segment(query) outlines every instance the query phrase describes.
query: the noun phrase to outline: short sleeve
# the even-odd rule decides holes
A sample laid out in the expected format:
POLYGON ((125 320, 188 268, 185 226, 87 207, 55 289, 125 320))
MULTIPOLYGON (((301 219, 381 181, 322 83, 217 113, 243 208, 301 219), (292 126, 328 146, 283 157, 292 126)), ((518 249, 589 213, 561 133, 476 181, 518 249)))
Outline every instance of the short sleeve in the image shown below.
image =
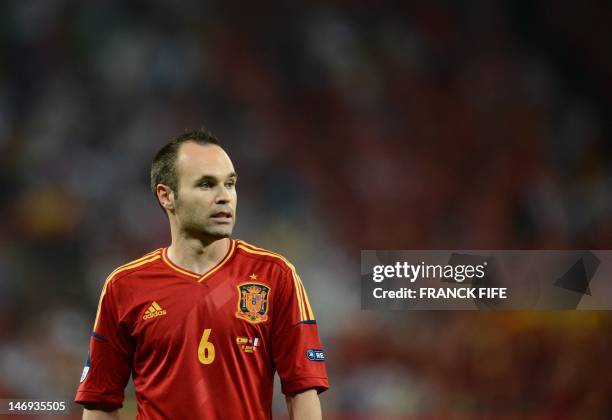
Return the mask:
POLYGON ((325 354, 321 344, 317 324, 304 287, 295 269, 291 266, 285 273, 283 281, 277 293, 272 298, 275 307, 271 335, 273 359, 281 381, 282 392, 287 395, 293 395, 312 388, 316 389, 319 393, 328 389, 328 380, 325 364, 325 354))
POLYGON ((76 395, 75 402, 83 405, 92 404, 100 404, 116 408, 121 408, 124 398, 124 390, 130 377, 133 347, 127 326, 121 322, 118 311, 119 305, 115 288, 111 280, 107 282, 102 291, 93 331, 90 338, 90 345, 87 360, 76 395))

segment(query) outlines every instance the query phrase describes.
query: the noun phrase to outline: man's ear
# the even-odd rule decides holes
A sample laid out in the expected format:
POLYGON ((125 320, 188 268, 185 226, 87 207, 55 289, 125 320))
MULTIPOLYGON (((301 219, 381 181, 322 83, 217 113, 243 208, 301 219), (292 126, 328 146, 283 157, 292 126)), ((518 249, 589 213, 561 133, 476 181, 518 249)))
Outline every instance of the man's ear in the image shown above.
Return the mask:
POLYGON ((171 188, 166 185, 162 184, 156 184, 156 194, 160 203, 162 207, 169 211, 175 211, 175 197, 174 193, 171 188))

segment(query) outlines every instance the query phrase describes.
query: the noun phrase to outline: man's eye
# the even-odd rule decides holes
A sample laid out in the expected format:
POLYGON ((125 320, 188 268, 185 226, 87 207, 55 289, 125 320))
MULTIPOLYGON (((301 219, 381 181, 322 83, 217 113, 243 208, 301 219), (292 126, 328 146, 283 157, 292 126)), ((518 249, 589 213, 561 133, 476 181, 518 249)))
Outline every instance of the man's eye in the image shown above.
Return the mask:
POLYGON ((208 182, 204 182, 200 184, 200 187, 203 188, 210 188, 211 186, 212 185, 208 182))
POLYGON ((233 188, 235 186, 235 182, 231 181, 233 182, 228 182, 226 183, 226 187, 231 188, 233 188))

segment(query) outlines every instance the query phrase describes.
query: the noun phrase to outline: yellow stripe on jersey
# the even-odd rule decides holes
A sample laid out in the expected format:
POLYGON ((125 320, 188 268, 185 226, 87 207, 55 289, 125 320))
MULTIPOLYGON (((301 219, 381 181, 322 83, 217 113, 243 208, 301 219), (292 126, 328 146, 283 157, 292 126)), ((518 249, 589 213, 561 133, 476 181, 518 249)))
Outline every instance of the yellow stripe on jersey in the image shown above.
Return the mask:
POLYGON ((238 248, 254 254, 269 256, 272 256, 281 259, 291 270, 296 295, 300 312, 301 321, 314 320, 314 315, 301 280, 293 264, 291 263, 281 255, 246 243, 242 241, 238 241, 238 248))
POLYGON ((135 268, 156 260, 160 258, 160 248, 147 254, 142 257, 131 262, 123 265, 114 270, 105 280, 99 300, 96 316, 94 324, 93 331, 96 331, 97 325, 99 320, 100 312, 102 301, 105 295, 107 286, 109 282, 115 275, 128 269, 135 268))
POLYGON ((163 310, 162 309, 156 301, 155 300, 152 304, 152 305, 155 309, 155 310, 159 311, 163 310))
POLYGON ((309 312, 307 313, 308 319, 306 320, 314 320, 314 315, 312 311, 311 306, 309 302, 308 296, 301 280, 301 279, 297 273, 296 271, 295 274, 297 277, 298 282, 303 294, 306 310, 309 312))
POLYGON ((168 248, 163 249, 162 255, 163 261, 173 269, 193 278, 197 279, 198 282, 202 282, 223 267, 227 261, 231 258, 235 249, 235 241, 230 239, 230 246, 227 253, 221 262, 220 262, 210 270, 203 274, 199 274, 183 269, 172 262, 169 258, 167 254, 168 248))
POLYGON ((176 265, 168 258, 167 253, 167 248, 165 248, 162 253, 162 255, 163 261, 175 270, 180 272, 188 276, 195 278, 200 278, 200 275, 189 271, 187 271, 176 265))
POLYGON ((296 275, 296 274, 292 269, 292 277, 293 279, 295 292, 298 300, 298 304, 300 311, 300 320, 304 322, 306 315, 306 311, 304 307, 304 303, 302 298, 302 294, 300 289, 296 275))

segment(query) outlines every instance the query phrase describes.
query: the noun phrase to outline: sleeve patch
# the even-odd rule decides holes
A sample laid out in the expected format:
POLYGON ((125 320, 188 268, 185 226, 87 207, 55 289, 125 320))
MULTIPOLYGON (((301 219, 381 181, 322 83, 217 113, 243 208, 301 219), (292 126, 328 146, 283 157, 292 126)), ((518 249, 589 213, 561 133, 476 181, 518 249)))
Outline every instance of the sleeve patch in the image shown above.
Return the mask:
POLYGON ((89 366, 85 366, 82 373, 80 380, 80 384, 81 383, 86 379, 88 372, 90 368, 89 366))
POLYGON ((325 361, 325 354, 323 350, 321 349, 308 349, 306 352, 306 356, 308 360, 320 362, 325 361))
POLYGON ((88 372, 90 368, 91 360, 90 355, 90 351, 88 351, 87 356, 86 362, 80 379, 80 383, 81 383, 86 379, 88 372))

